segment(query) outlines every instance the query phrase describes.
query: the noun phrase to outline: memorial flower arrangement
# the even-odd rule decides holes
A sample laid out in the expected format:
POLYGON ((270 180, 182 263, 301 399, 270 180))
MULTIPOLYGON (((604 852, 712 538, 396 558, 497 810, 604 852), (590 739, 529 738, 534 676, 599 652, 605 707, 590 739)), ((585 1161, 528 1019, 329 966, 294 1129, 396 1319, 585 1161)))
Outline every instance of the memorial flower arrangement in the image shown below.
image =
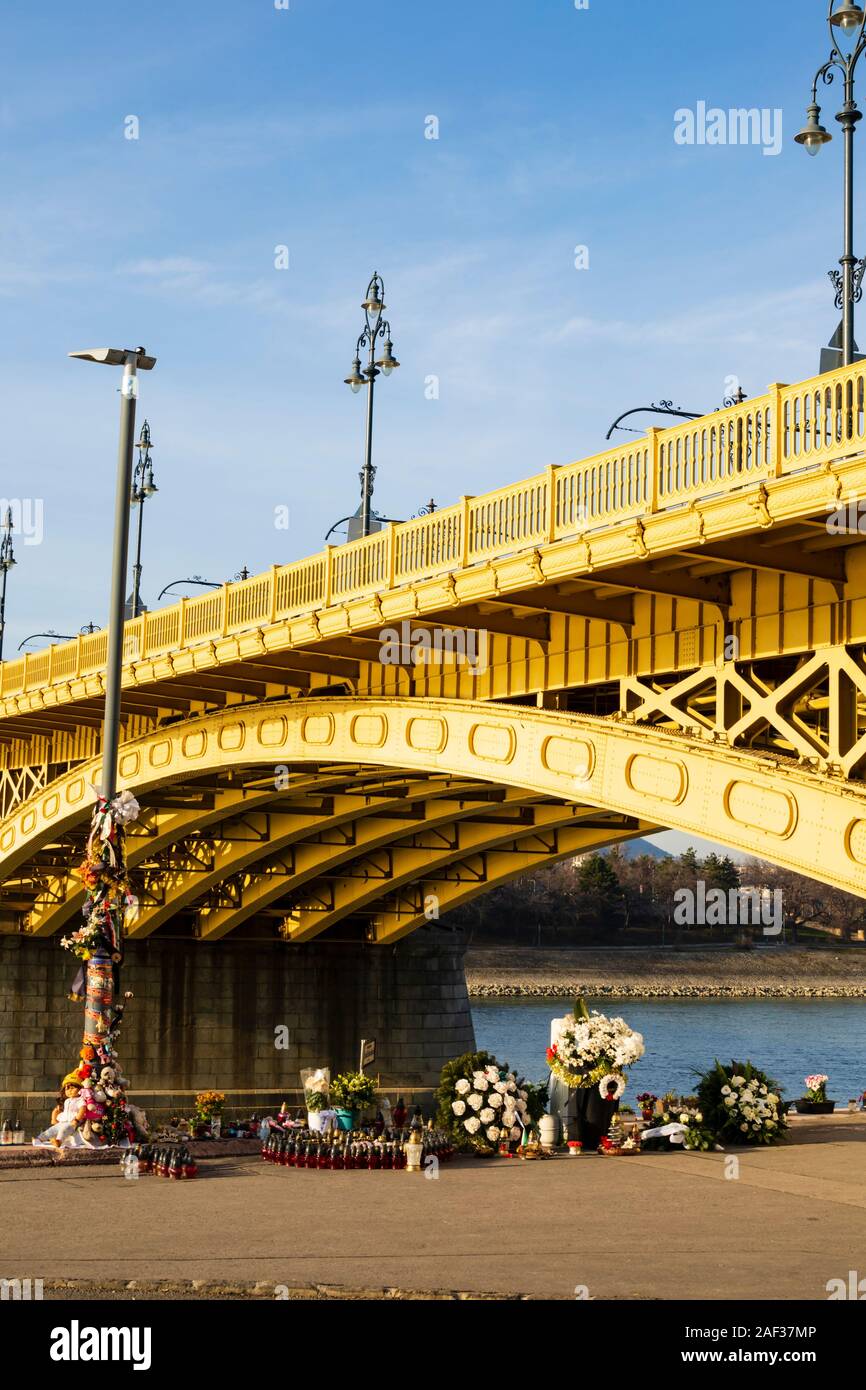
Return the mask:
MULTIPOLYGON (((688 1150, 706 1151, 719 1148, 715 1136, 707 1125, 697 1097, 679 1097, 670 1091, 663 1100, 663 1108, 660 1114, 654 1114, 641 1135, 641 1148, 647 1151, 675 1151, 678 1146, 688 1150)), ((658 1098, 652 1097, 653 1103, 658 1098)))
POLYGON ((829 1078, 826 1074, 817 1073, 808 1076, 804 1079, 807 1090, 803 1099, 820 1103, 826 1103, 827 1099, 826 1088, 829 1078))
POLYGON ((450 1131, 457 1147, 483 1153, 493 1153, 500 1144, 521 1140, 526 1130, 535 1124, 547 1108, 547 1087, 526 1082, 487 1052, 466 1053, 443 1067, 437 1095, 439 1124, 450 1131))
POLYGON ((637 1103, 641 1108, 644 1118, 648 1118, 652 1115, 653 1109, 658 1099, 658 1097, 653 1093, 647 1091, 639 1094, 636 1098, 637 1103))
MULTIPOLYGON (((131 892, 127 874, 124 847, 125 827, 139 816, 139 804, 131 792, 124 790, 110 802, 98 795, 87 843, 84 861, 75 872, 85 888, 85 899, 82 909, 83 923, 79 928, 61 939, 61 945, 85 964, 96 954, 103 952, 117 963, 121 957, 124 920, 133 917, 137 909, 137 901, 131 892)), ((79 972, 70 995, 75 1002, 82 1000, 83 973, 79 972)))
POLYGON ((750 1062, 725 1065, 716 1060, 714 1066, 701 1077, 697 1090, 697 1098, 709 1130, 719 1142, 726 1141, 735 1144, 772 1144, 784 1139, 787 1126, 779 1087, 772 1079, 750 1062))
POLYGON ((85 1143, 100 1145, 133 1142, 135 1107, 128 1106, 125 1093, 129 1083, 122 1075, 117 1050, 118 1037, 130 991, 122 992, 120 987, 124 926, 137 913, 137 901, 130 890, 125 853, 126 827, 139 816, 139 803, 128 789, 109 799, 93 788, 96 799, 83 862, 76 872, 85 890, 81 925, 60 942, 80 962, 68 996, 72 1002, 84 1002, 83 1042, 75 1074, 86 1114, 81 1133, 85 1143))
POLYGON ((317 1113, 329 1106, 330 1072, 329 1068, 301 1070, 301 1079, 304 1090, 305 1102, 308 1112, 317 1113))
POLYGON ((372 1105, 376 1096, 376 1084, 371 1078, 359 1072, 349 1072, 340 1074, 330 1082, 330 1094, 331 1104, 337 1108, 353 1111, 361 1111, 372 1105))
POLYGON ((554 1021, 554 1040, 546 1055, 551 1072, 568 1086, 574 1088, 598 1086, 603 1098, 617 1098, 625 1088, 626 1068, 643 1056, 645 1050, 643 1037, 629 1027, 621 1017, 609 1017, 596 1011, 590 1013, 583 1001, 578 999, 574 1012, 554 1021))
POLYGON ((201 1125, 211 1124, 214 1118, 221 1115, 225 1100, 225 1094, 215 1090, 207 1090, 197 1094, 195 1101, 195 1115, 197 1123, 201 1125))

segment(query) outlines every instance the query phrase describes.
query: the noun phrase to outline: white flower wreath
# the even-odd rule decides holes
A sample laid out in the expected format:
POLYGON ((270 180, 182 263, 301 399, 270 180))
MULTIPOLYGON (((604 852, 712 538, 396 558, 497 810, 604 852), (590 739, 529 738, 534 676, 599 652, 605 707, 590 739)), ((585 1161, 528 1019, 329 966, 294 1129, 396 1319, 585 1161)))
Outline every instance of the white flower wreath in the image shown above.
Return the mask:
POLYGON ((598 1091, 603 1099, 614 1101, 619 1099, 625 1091, 625 1078, 620 1074, 611 1072, 602 1077, 598 1084, 598 1091))

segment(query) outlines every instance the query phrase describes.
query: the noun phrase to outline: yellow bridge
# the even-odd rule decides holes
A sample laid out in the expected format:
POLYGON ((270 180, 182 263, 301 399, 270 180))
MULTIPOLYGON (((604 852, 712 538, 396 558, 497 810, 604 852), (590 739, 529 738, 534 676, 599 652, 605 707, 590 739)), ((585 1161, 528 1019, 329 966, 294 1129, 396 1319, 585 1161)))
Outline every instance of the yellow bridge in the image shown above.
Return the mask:
MULTIPOLYGON (((388 943, 528 868, 666 826, 707 837, 866 894, 866 559, 857 500, 866 497, 866 369, 859 364, 792 386, 774 384, 760 397, 498 490, 141 617, 126 625, 120 786, 133 790, 144 808, 127 841, 142 905, 130 937, 170 930, 205 940, 248 930, 302 942, 343 923, 375 943, 388 943)), ((97 779, 107 633, 100 632, 0 665, 0 926, 39 937, 69 926, 84 894, 71 870, 80 859, 97 779)))

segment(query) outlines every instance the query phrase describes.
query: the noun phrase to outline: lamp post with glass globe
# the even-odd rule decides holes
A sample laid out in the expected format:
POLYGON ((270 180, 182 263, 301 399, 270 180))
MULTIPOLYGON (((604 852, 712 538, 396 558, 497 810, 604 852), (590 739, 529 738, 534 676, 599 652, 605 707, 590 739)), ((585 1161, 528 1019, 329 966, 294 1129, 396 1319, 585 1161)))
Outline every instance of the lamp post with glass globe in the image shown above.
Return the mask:
POLYGON ((142 569, 141 556, 144 502, 158 491, 153 476, 153 471, 150 453, 152 446, 150 428, 147 420, 144 420, 137 447, 139 452, 133 475, 130 497, 130 505, 138 507, 136 558, 133 568, 133 586, 128 615, 133 619, 137 618, 141 611, 140 583, 142 569))
POLYGON ((0 580, 0 661, 2 661, 3 646, 5 633, 5 611, 7 578, 9 569, 16 564, 14 556, 12 543, 13 523, 11 507, 7 507, 2 529, 2 541, 0 541, 0 571, 2 571, 2 580, 0 580))
POLYGON ((360 516, 362 537, 369 535, 371 528, 371 500, 375 470, 372 464, 372 437, 374 386, 376 377, 380 374, 387 376, 401 364, 393 357, 390 325, 382 316, 386 306, 384 302, 384 284, 379 274, 375 272, 368 285, 365 300, 362 305, 365 313, 365 326, 357 341, 351 373, 345 380, 355 394, 367 385, 367 403, 365 447, 365 461, 360 476, 362 486, 360 516), (381 358, 375 360, 376 343, 380 337, 385 341, 381 358), (367 365, 362 368, 361 355, 365 347, 368 351, 367 365))
POLYGON ((836 290, 836 306, 842 310, 842 361, 847 367, 854 359, 854 304, 862 298, 862 281, 866 261, 855 256, 853 250, 853 139, 857 123, 862 117, 854 98, 854 77, 856 65, 866 46, 866 11, 851 0, 829 0, 828 25, 832 47, 830 58, 817 71, 812 86, 812 100, 807 110, 807 123, 794 138, 812 156, 833 137, 820 123, 820 108, 817 102, 817 82, 832 83, 837 68, 843 76, 843 105, 836 117, 842 128, 844 139, 843 254, 840 258, 841 269, 828 272, 836 290))

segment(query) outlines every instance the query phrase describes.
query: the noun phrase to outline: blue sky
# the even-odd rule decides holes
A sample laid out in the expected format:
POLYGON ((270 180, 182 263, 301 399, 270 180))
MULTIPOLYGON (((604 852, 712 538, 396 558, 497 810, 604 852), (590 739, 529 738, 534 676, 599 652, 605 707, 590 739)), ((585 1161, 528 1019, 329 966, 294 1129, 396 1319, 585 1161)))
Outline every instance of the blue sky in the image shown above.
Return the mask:
MULTIPOLYGON (((822 4, 788 5, 783 28, 746 0, 716 6, 568 0, 455 0, 365 9, 342 0, 292 0, 287 12, 268 0, 126 6, 82 0, 75 7, 7 7, 0 19, 0 236, 2 495, 44 499, 43 542, 18 546, 19 567, 10 576, 6 654, 33 630, 72 631, 105 615, 118 399, 112 373, 66 359, 77 346, 144 343, 160 360, 142 384, 141 409, 151 422, 159 496, 147 508, 143 592, 149 603, 169 580, 193 573, 219 580, 318 550, 330 523, 356 507, 364 406, 343 384, 361 321, 360 301, 373 268, 383 273, 400 371, 381 386, 377 403, 375 503, 389 516, 409 516, 431 496, 443 504, 595 451, 619 411, 666 395, 690 410, 715 407, 732 375, 751 393, 811 374, 837 319, 826 274, 840 252, 841 141, 810 161, 790 139, 802 123, 813 72, 829 51, 822 4), (768 158, 758 146, 677 146, 673 113, 698 104, 783 110, 783 152, 768 158), (274 269, 274 248, 289 246, 289 270, 274 269), (574 268, 575 246, 589 247, 589 269, 574 268), (275 507, 289 507, 290 529, 275 529, 275 507), (439 377, 439 400, 425 398, 425 379, 439 377), (425 118, 438 117, 439 139, 425 139, 425 118), (139 118, 139 139, 124 138, 128 115, 139 118)), ((833 130, 839 83, 825 93, 825 121, 833 130)))

